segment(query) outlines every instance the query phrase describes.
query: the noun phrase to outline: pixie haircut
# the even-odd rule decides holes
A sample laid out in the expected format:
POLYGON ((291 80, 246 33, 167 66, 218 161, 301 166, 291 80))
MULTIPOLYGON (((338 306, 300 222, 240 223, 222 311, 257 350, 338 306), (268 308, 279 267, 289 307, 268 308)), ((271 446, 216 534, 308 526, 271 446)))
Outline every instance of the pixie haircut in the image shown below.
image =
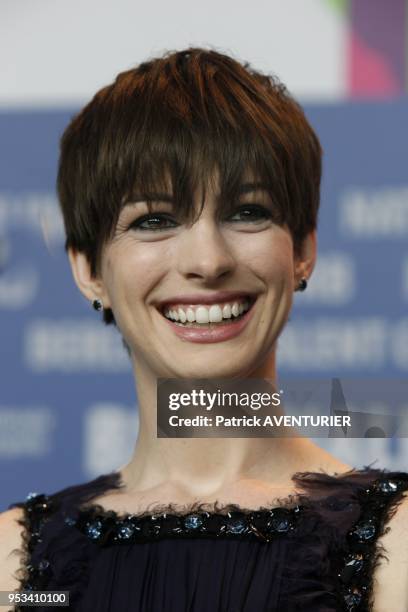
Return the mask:
MULTIPOLYGON (((198 188, 202 194, 201 213, 206 191, 217 169, 219 178, 219 215, 229 215, 234 208, 244 176, 249 171, 269 194, 274 204, 274 222, 288 227, 292 236, 295 255, 299 254, 304 237, 316 228, 320 197, 321 162, 322 150, 318 139, 300 107, 277 78, 257 72, 249 65, 212 49, 190 48, 166 53, 119 74, 113 83, 101 89, 72 120, 62 135, 57 184, 66 235, 65 249, 85 253, 93 276, 99 276, 103 248, 113 237, 121 209, 134 198, 145 200, 149 208, 157 193, 169 191, 169 181, 176 217, 190 223, 195 222, 193 200, 198 188)), ((104 309, 103 319, 106 324, 116 323, 111 309, 104 309)))

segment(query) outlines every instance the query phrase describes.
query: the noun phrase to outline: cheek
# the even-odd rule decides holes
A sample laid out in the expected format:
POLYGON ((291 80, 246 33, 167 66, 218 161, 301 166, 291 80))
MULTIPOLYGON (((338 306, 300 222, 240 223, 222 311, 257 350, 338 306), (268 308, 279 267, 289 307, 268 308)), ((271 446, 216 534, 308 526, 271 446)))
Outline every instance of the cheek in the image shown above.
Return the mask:
POLYGON ((143 248, 128 247, 115 252, 107 259, 106 272, 107 285, 112 299, 112 303, 116 302, 121 309, 125 303, 134 305, 138 300, 142 300, 160 279, 164 273, 163 262, 170 261, 163 249, 157 248, 157 245, 143 245, 143 248))
POLYGON ((266 280, 274 281, 275 282, 279 280, 283 282, 287 279, 291 279, 294 270, 293 249, 291 237, 283 230, 277 229, 277 230, 257 235, 255 239, 248 242, 240 252, 245 254, 245 260, 254 272, 266 280))

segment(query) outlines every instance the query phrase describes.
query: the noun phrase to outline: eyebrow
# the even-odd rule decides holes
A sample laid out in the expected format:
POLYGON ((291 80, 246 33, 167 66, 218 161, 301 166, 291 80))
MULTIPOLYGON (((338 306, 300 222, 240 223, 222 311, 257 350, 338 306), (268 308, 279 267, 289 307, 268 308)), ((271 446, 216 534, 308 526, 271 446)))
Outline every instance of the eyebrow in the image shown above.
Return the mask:
MULTIPOLYGON (((174 197, 168 193, 160 192, 151 192, 144 194, 135 194, 130 201, 125 203, 125 207, 134 205, 140 202, 151 201, 158 201, 165 202, 174 203, 174 197)), ((240 195, 260 190, 268 190, 267 184, 260 182, 248 182, 240 185, 238 189, 238 194, 240 195)))

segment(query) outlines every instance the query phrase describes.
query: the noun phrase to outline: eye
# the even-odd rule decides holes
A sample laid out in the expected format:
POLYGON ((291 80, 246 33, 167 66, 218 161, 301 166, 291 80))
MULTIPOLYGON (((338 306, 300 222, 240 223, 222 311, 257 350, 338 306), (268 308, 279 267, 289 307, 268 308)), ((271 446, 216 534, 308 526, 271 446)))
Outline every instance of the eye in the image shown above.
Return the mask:
POLYGON ((139 229, 143 231, 159 231, 168 229, 172 227, 176 227, 178 225, 169 216, 162 214, 149 214, 141 217, 137 219, 130 224, 129 229, 132 228, 139 229))
POLYGON ((242 215, 243 218, 236 220, 235 221, 232 216, 230 219, 234 222, 240 221, 249 222, 262 221, 266 219, 272 219, 272 212, 264 206, 258 205, 251 205, 247 204, 239 207, 234 215, 234 217, 237 215, 242 215))

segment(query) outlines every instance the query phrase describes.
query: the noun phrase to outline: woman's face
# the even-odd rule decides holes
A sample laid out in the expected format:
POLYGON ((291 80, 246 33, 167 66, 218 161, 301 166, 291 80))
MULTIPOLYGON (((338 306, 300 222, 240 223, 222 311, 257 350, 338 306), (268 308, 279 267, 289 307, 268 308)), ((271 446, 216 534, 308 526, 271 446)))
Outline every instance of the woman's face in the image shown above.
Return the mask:
MULTIPOLYGON (((113 240, 105 247, 102 260, 103 302, 112 308, 117 325, 131 349, 136 363, 148 366, 157 377, 192 378, 231 378, 248 376, 254 369, 260 366, 275 347, 275 343, 289 315, 292 303, 295 279, 292 237, 288 228, 274 224, 273 204, 267 192, 258 188, 252 189, 247 183, 232 215, 222 219, 217 218, 217 192, 209 188, 201 216, 190 226, 175 218, 172 202, 160 201, 156 202, 149 217, 146 202, 131 203, 122 209, 113 240), (220 312, 229 318, 226 323, 182 324, 183 319, 203 316, 220 317, 220 312), (233 303, 245 303, 248 294, 250 308, 244 316, 235 318, 237 311, 233 303), (241 294, 225 298, 215 294, 229 291, 241 294), (178 323, 169 319, 176 311, 179 319, 178 323), (203 305, 204 298, 209 298, 210 304, 203 305)), ((200 197, 194 204, 199 207, 200 197)))

